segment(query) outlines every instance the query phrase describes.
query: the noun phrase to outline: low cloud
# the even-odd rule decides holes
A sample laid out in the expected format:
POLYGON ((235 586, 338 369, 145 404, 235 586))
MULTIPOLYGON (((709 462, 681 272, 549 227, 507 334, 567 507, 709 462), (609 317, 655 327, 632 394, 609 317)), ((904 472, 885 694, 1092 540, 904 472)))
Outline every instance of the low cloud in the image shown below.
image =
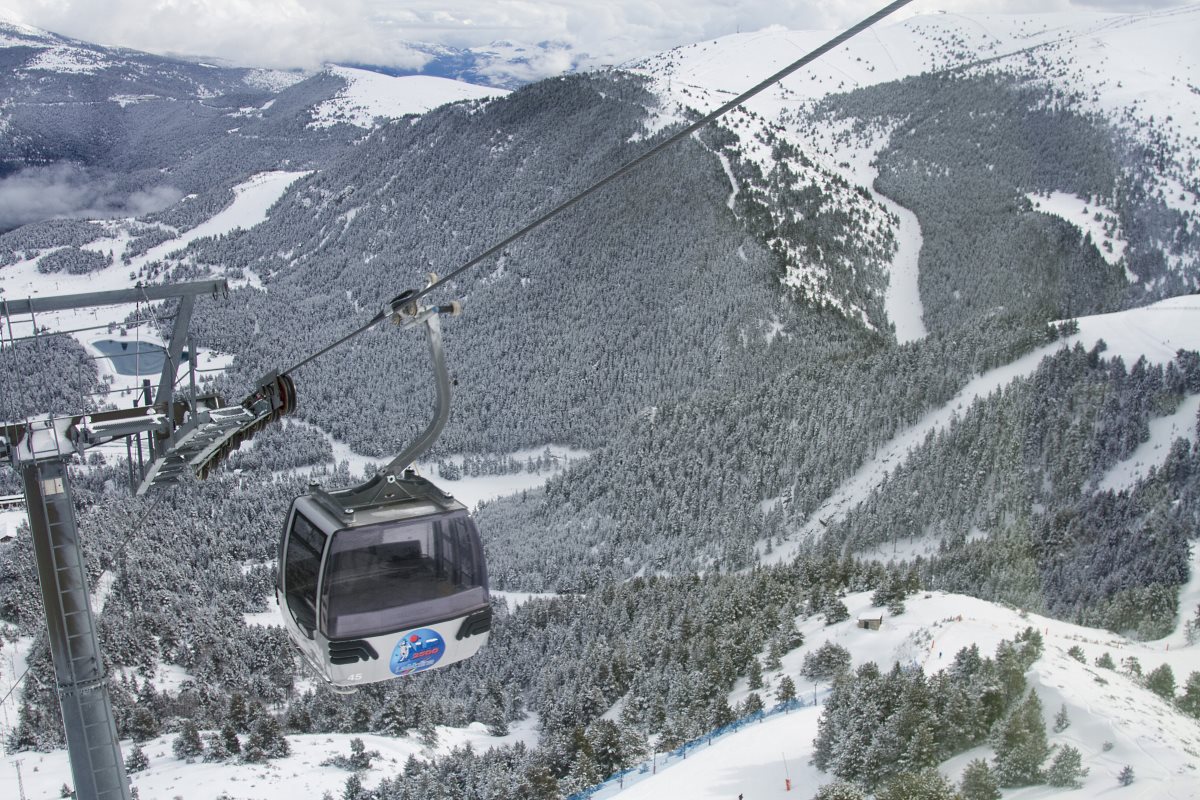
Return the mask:
MULTIPOLYGON (((486 47, 501 40, 527 46, 546 41, 562 42, 574 55, 560 63, 590 66, 645 57, 672 47, 777 25, 796 30, 841 29, 877 11, 884 0, 649 0, 408 0, 402 4, 391 0, 273 0, 176 0, 148 3, 144 0, 0 0, 0 16, 86 40, 155 52, 215 57, 246 66, 314 68, 328 62, 350 62, 417 70, 429 59, 405 43, 431 43, 460 48, 486 47)), ((943 10, 979 13, 1032 13, 1077 8, 1132 12, 1182 4, 1177 0, 942 0, 938 4, 914 3, 896 14, 896 18, 943 10)), ((551 60, 535 60, 526 67, 529 77, 541 77, 556 66, 551 60)))
POLYGON ((30 167, 0 179, 0 232, 33 222, 56 218, 106 218, 126 216, 139 216, 161 210, 178 201, 183 193, 171 186, 156 186, 130 192, 122 190, 111 177, 97 176, 75 166, 59 164, 43 167, 30 167))

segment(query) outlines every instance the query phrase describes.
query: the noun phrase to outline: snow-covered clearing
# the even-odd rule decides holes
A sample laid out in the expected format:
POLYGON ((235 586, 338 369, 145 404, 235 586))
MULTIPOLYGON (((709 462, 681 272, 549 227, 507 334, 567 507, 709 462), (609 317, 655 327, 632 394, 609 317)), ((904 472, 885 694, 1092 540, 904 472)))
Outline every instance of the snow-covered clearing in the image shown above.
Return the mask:
MULTIPOLYGON (((454 494, 457 499, 473 510, 482 502, 487 502, 500 497, 518 494, 544 485, 549 478, 566 468, 571 462, 589 457, 591 452, 557 445, 548 445, 544 447, 527 448, 504 455, 522 463, 543 456, 547 451, 554 460, 554 467, 548 470, 522 471, 506 475, 464 476, 457 480, 439 479, 439 486, 454 494)), ((418 462, 418 468, 435 479, 440 478, 435 463, 418 462)), ((456 455, 445 459, 461 465, 464 456, 456 455)))
MULTIPOLYGON (((1026 194, 1036 211, 1059 217, 1076 227, 1082 234, 1089 236, 1106 262, 1113 265, 1119 263, 1123 257, 1127 244, 1120 227, 1117 215, 1103 204, 1095 201, 1090 202, 1073 194, 1055 191, 1046 196, 1032 193, 1026 194)), ((1136 282, 1139 277, 1127 270, 1126 275, 1131 282, 1136 282)))
MULTIPOLYGON (((37 256, 0 269, 0 290, 7 299, 15 299, 133 288, 138 270, 150 263, 173 255, 198 238, 223 236, 239 229, 249 229, 266 221, 269 210, 294 182, 311 173, 275 171, 256 174, 234 188, 234 201, 227 207, 196 227, 133 258, 129 264, 122 263, 121 257, 130 240, 129 233, 116 230, 117 220, 94 223, 114 231, 114 235, 89 244, 86 249, 113 255, 114 265, 104 269, 81 275, 62 273, 43 274, 37 270, 37 256)), ((98 379, 109 387, 112 399, 119 404, 138 390, 144 375, 121 374, 96 346, 96 342, 114 337, 103 329, 108 325, 116 329, 137 307, 134 303, 38 314, 35 323, 52 331, 97 328, 72 334, 96 361, 98 379)), ((233 357, 198 348, 198 369, 209 371, 227 368, 233 357)), ((142 344, 165 345, 164 340, 148 326, 136 326, 122 338, 137 347, 142 344)), ((13 318, 11 331, 17 337, 31 335, 32 324, 29 318, 13 318)), ((123 444, 118 451, 108 447, 113 455, 124 455, 123 444)), ((181 365, 180 375, 186 371, 181 365)))
MULTIPOLYGON (((1079 332, 1056 343, 1038 348, 1008 364, 975 377, 948 403, 931 411, 878 449, 875 456, 862 465, 856 473, 841 484, 796 531, 791 540, 765 554, 765 544, 760 543, 761 563, 784 563, 794 556, 801 542, 821 535, 827 526, 843 520, 848 512, 868 498, 927 436, 946 428, 967 411, 972 403, 1002 388, 1017 378, 1032 375, 1044 358, 1064 346, 1074 346, 1077 341, 1089 349, 1102 338, 1107 346, 1105 357, 1121 357, 1128 367, 1144 355, 1149 363, 1163 364, 1172 360, 1179 349, 1200 350, 1200 304, 1192 294, 1165 300, 1147 307, 1077 319, 1079 332)), ((1152 454, 1166 455, 1166 448, 1153 448, 1140 458, 1149 466, 1152 454)))
POLYGON ((203 238, 214 238, 226 235, 238 229, 247 230, 267 221, 269 209, 279 200, 294 182, 312 173, 310 171, 272 171, 257 174, 234 188, 235 199, 231 204, 208 220, 186 232, 179 237, 159 245, 141 256, 141 262, 135 259, 133 268, 164 258, 184 248, 193 241, 203 238))
POLYGON ((832 172, 838 172, 853 185, 864 187, 875 201, 894 217, 896 223, 893 230, 897 246, 889 267, 889 282, 884 301, 885 312, 894 326, 897 342, 903 344, 925 338, 927 333, 923 318, 924 312, 919 286, 919 258, 923 240, 919 221, 913 212, 875 190, 874 185, 879 173, 874 161, 889 141, 892 131, 882 132, 864 140, 851 135, 848 125, 840 126, 817 126, 813 131, 812 147, 825 149, 828 156, 814 154, 814 158, 832 172))
POLYGON ((6 739, 9 732, 18 724, 20 711, 21 691, 18 686, 25 673, 28 655, 33 643, 33 637, 20 637, 13 641, 5 640, 0 648, 0 698, 5 698, 0 704, 0 733, 6 739))
MULTIPOLYGON (((265 221, 269 210, 295 181, 309 174, 305 172, 272 171, 257 174, 234 188, 234 201, 207 221, 135 258, 127 265, 120 261, 129 238, 128 234, 121 233, 91 244, 87 249, 113 254, 115 263, 111 267, 80 275, 61 273, 42 274, 37 270, 37 257, 0 269, 0 286, 6 298, 13 299, 124 289, 135 286, 137 271, 151 262, 163 259, 181 250, 196 239, 226 235, 238 229, 250 229, 265 221)), ((53 331, 108 324, 118 325, 135 309, 133 304, 38 314, 37 324, 53 331)), ((13 331, 16 336, 29 335, 29 320, 13 319, 13 331)), ((86 345, 87 339, 81 334, 76 337, 86 345)), ((94 331, 87 336, 98 338, 94 331)), ((100 224, 108 227, 113 223, 105 222, 100 224)))
POLYGON ((373 128, 378 118, 391 119, 413 114, 421 114, 444 104, 466 100, 488 99, 508 94, 507 90, 482 86, 445 78, 422 75, 395 77, 361 69, 336 66, 327 71, 346 81, 346 86, 334 97, 313 108, 314 119, 310 127, 328 127, 341 122, 364 128, 373 128))
POLYGON ((895 327, 896 340, 901 344, 926 338, 927 332, 923 319, 923 308, 919 288, 919 256, 923 241, 920 226, 915 214, 876 191, 868 184, 871 195, 900 220, 896 230, 898 246, 890 266, 888 289, 885 298, 885 311, 895 327))
POLYGON ((526 592, 504 591, 493 590, 489 592, 493 598, 497 598, 505 600, 510 611, 515 610, 529 601, 536 599, 551 599, 561 596, 556 593, 542 593, 526 592))
MULTIPOLYGON (((915 596, 906 601, 907 611, 897 618, 871 606, 869 592, 845 597, 851 619, 826 627, 821 617, 797 620, 806 644, 782 657, 782 669, 765 674, 764 699, 784 674, 797 677, 805 655, 830 640, 850 650, 855 666, 872 660, 886 670, 892 663, 919 664, 929 675, 950 665, 957 650, 975 643, 984 655, 992 656, 998 643, 1032 626, 1044 637, 1044 653, 1026 676, 1041 698, 1051 744, 1076 746, 1090 772, 1081 791, 1042 787, 1005 791, 1004 798, 1039 798, 1045 800, 1102 796, 1118 789, 1122 798, 1196 798, 1196 770, 1200 768, 1200 727, 1124 674, 1091 666, 1106 651, 1117 661, 1135 655, 1146 671, 1168 662, 1178 677, 1200 668, 1200 646, 1180 647, 1159 642, 1137 643, 1119 636, 1014 610, 966 596, 935 593, 915 596), (1062 733, 1049 732, 1053 715, 1065 704, 1072 724, 1062 733), (1132 787, 1118 788, 1116 774, 1128 763, 1137 777, 1132 787), (881 630, 858 629, 857 618, 884 616, 881 630), (1087 663, 1080 663, 1066 653, 1073 645, 1083 649, 1087 663)), ((657 756, 657 774, 639 773, 626 777, 626 788, 606 787, 595 797, 637 800, 643 798, 686 797, 690 800, 728 800, 741 794, 755 800, 811 797, 818 786, 833 779, 810 765, 821 707, 812 705, 747 726, 664 766, 657 756), (792 794, 784 788, 790 775, 792 794)), ((956 782, 970 759, 991 757, 990 748, 982 747, 955 757, 940 766, 942 772, 956 782)), ((806 703, 823 700, 829 687, 801 683, 796 687, 806 703)), ((731 706, 741 702, 749 692, 743 677, 728 698, 731 706)))
MULTIPOLYGON (((522 742, 531 747, 537 743, 537 718, 533 716, 512 725, 508 736, 492 738, 481 723, 473 723, 466 728, 437 727, 437 746, 425 748, 413 735, 398 738, 371 734, 319 734, 287 736, 292 755, 262 764, 187 763, 174 757, 170 734, 142 744, 149 761, 148 769, 131 775, 132 784, 143 798, 198 800, 225 796, 239 798, 319 798, 327 792, 340 798, 351 772, 335 766, 325 766, 321 763, 335 756, 350 756, 350 739, 360 738, 368 751, 379 751, 370 770, 359 774, 366 789, 375 788, 383 778, 398 775, 411 754, 424 761, 468 744, 478 751, 522 742)), ((0 797, 18 798, 18 782, 15 761, 20 760, 25 796, 30 800, 48 800, 59 797, 62 784, 73 785, 65 749, 46 753, 23 753, 5 757, 0 769, 0 797)), ((133 749, 132 741, 123 741, 122 750, 126 755, 133 749)))

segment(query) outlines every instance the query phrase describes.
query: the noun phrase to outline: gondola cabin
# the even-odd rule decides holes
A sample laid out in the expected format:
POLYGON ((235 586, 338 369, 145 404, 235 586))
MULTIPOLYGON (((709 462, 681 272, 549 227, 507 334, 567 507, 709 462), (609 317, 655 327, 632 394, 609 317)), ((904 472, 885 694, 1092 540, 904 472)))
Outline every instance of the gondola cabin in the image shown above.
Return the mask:
POLYGON ((407 471, 401 479, 388 479, 385 501, 365 504, 353 500, 363 496, 362 489, 327 493, 315 487, 292 503, 281 541, 277 596, 287 630, 306 658, 337 691, 352 692, 359 685, 392 679, 452 664, 474 655, 487 641, 491 622, 487 574, 478 532, 465 506, 427 481, 407 471))

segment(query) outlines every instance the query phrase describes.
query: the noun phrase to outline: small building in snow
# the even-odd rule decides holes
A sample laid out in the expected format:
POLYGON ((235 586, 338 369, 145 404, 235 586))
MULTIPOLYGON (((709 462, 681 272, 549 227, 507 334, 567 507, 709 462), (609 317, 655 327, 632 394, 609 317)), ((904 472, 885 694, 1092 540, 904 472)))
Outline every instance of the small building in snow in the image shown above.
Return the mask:
POLYGON ((876 618, 859 618, 857 621, 857 627, 862 629, 879 630, 882 624, 883 616, 880 616, 876 618))

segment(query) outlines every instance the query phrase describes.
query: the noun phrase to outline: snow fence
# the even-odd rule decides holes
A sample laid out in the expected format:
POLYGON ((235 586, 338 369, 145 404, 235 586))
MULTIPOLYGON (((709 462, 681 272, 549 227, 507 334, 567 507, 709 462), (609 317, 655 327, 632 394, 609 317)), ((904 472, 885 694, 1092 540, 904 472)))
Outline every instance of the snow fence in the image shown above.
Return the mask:
POLYGON ((746 726, 802 707, 806 705, 801 699, 794 699, 777 705, 768 710, 756 712, 705 734, 663 754, 655 753, 651 759, 616 773, 600 783, 569 796, 565 800, 586 800, 597 797, 606 792, 614 794, 627 786, 637 782, 676 762, 686 759, 689 753, 739 730, 746 726))

